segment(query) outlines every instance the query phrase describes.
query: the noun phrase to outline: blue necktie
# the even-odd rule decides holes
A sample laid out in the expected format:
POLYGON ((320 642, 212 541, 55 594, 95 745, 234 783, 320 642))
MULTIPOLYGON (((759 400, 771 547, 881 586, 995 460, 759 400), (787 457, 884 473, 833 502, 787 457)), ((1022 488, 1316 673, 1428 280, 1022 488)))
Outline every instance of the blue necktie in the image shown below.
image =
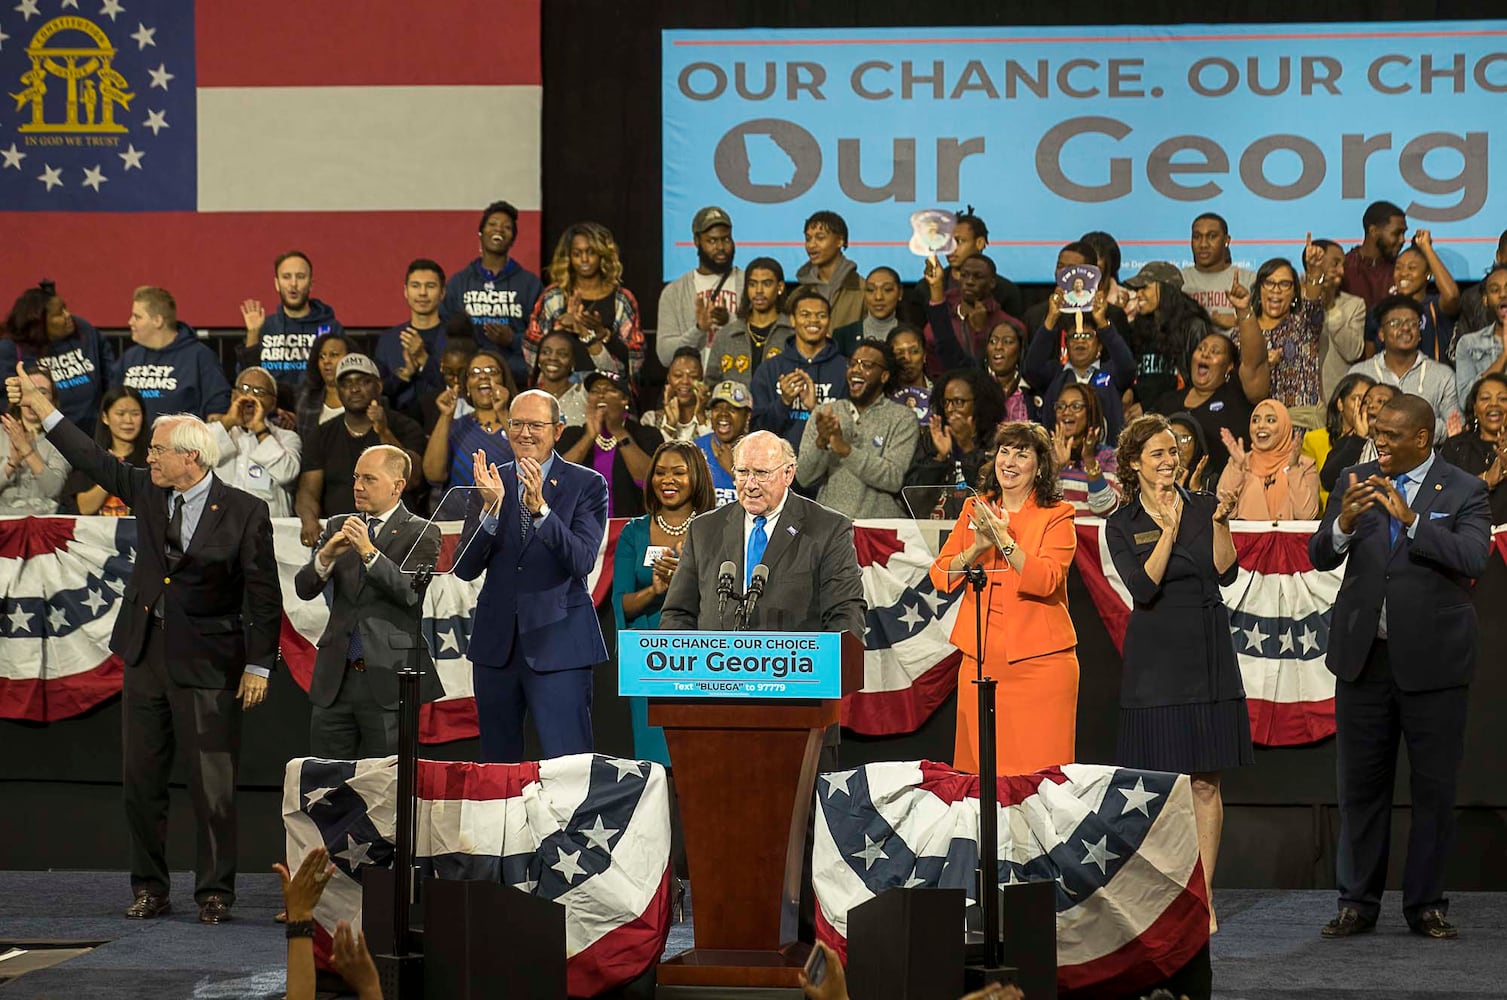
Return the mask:
MULTIPOLYGON (((1390 544, 1395 547, 1402 529, 1402 522, 1396 517, 1389 516, 1389 522, 1390 544)), ((1394 485, 1406 502, 1405 486, 1410 480, 1408 474, 1401 474, 1393 478, 1394 485)))
POLYGON ((767 518, 761 514, 754 517, 754 526, 750 533, 746 551, 745 570, 745 589, 751 581, 754 568, 761 562, 766 549, 768 540, 765 528, 767 518))
MULTIPOLYGON (((351 631, 349 638, 347 659, 352 661, 364 658, 364 649, 358 623, 351 631)), ((366 517, 366 526, 369 539, 375 544, 377 537, 379 525, 375 518, 366 517)), ((364 560, 361 569, 365 572, 364 560)))

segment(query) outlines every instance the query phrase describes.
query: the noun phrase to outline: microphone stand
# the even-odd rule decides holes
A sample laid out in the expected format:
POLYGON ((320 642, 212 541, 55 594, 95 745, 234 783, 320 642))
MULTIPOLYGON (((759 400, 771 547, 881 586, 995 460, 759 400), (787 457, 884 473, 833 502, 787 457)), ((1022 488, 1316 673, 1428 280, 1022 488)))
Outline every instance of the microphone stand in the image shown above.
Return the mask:
POLYGON ((982 940, 979 947, 969 949, 969 959, 965 966, 965 989, 976 990, 991 984, 1014 982, 1014 969, 1004 967, 998 876, 998 798, 996 764, 996 708, 997 680, 985 676, 982 668, 983 644, 983 596, 987 581, 986 571, 977 563, 964 567, 965 579, 975 594, 974 611, 977 674, 974 683, 977 697, 979 772, 979 888, 978 899, 982 921, 982 940))

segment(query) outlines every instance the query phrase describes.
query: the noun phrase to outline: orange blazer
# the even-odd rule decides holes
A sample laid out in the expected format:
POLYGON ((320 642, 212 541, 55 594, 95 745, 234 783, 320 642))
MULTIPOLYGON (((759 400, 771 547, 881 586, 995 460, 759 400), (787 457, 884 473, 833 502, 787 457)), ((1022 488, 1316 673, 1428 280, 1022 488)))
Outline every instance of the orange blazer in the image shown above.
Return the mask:
MULTIPOLYGON (((996 548, 981 560, 988 574, 985 613, 985 643, 990 660, 1014 662, 1075 647, 1076 634, 1067 606, 1066 579, 1076 548, 1073 507, 1064 501, 1042 509, 1032 497, 1009 518, 1009 529, 1024 560, 1021 572, 1013 570, 996 548)), ((971 513, 974 500, 969 498, 929 574, 938 591, 951 591, 964 584, 963 574, 954 574, 949 584, 946 565, 974 541, 971 513)), ((975 647, 974 592, 970 587, 965 593, 950 641, 968 656, 977 658, 975 647)))

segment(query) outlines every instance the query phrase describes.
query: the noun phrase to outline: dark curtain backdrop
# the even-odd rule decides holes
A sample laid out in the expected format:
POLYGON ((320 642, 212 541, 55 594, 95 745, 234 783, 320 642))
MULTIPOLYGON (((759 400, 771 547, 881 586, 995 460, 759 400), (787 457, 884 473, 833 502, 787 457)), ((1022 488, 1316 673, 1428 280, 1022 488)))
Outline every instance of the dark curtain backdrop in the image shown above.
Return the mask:
MULTIPOLYGON (((925 4, 910 0, 827 0, 821 3, 661 0, 550 0, 543 5, 543 254, 547 259, 561 231, 574 221, 593 220, 609 226, 618 241, 625 264, 624 284, 638 297, 646 326, 654 326, 660 282, 661 226, 660 32, 665 29, 731 29, 743 27, 984 27, 1082 24, 1274 23, 1318 21, 1420 21, 1490 17, 1489 6, 1474 0, 1333 0, 1321 5, 1282 0, 1268 4, 1231 3, 1226 0, 1150 0, 1135 4, 1089 0, 1069 5, 1026 3, 925 4)), ((692 251, 687 250, 686 270, 695 265, 692 251)))

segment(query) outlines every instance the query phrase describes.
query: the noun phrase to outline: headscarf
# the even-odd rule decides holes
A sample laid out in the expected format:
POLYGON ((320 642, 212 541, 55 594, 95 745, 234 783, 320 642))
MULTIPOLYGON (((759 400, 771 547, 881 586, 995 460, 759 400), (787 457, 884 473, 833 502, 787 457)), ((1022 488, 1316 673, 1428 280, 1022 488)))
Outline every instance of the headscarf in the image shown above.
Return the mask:
POLYGON ((1252 423, 1265 411, 1275 412, 1277 419, 1276 427, 1265 448, 1258 447, 1254 434, 1250 435, 1247 457, 1247 473, 1263 481, 1266 505, 1268 516, 1274 518, 1281 517, 1288 498, 1288 486, 1285 471, 1291 462, 1293 429, 1286 405, 1274 399, 1265 399, 1256 405, 1251 416, 1252 423))

